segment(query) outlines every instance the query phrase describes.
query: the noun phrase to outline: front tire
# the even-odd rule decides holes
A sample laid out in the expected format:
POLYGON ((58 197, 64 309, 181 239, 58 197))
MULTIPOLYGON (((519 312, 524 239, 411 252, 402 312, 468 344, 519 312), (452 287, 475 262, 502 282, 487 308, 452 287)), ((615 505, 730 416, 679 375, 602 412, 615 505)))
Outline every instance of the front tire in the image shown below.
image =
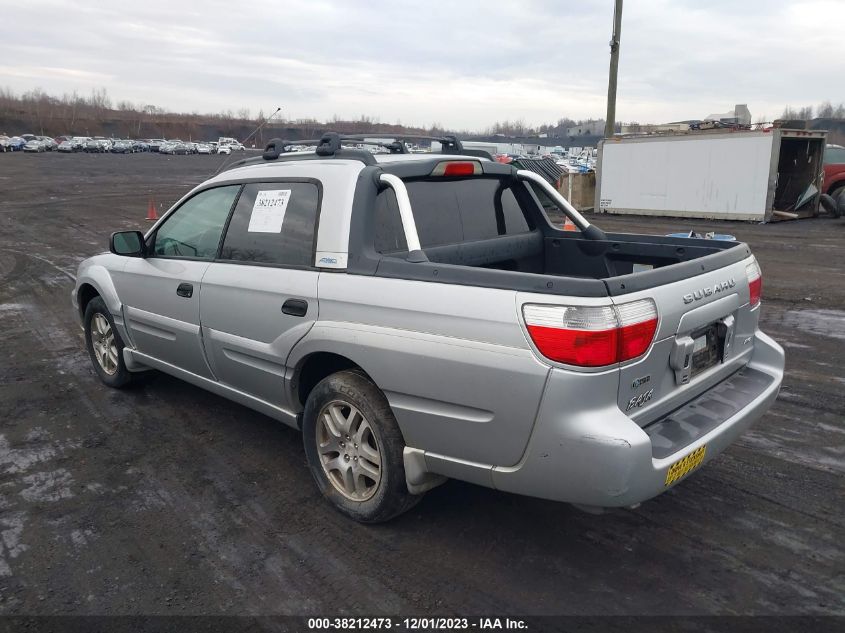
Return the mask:
POLYGON ((317 384, 308 396, 303 417, 303 439, 308 465, 320 491, 341 512, 361 523, 375 523, 387 521, 411 508, 422 497, 408 492, 405 476, 403 453, 405 443, 392 411, 384 395, 375 384, 360 372, 347 370, 330 375, 317 384))
POLYGON ((128 371, 123 359, 123 350, 125 346, 116 328, 111 314, 101 297, 96 296, 87 304, 84 317, 84 326, 86 347, 96 373, 103 383, 114 388, 124 388, 134 381, 135 375, 128 371))

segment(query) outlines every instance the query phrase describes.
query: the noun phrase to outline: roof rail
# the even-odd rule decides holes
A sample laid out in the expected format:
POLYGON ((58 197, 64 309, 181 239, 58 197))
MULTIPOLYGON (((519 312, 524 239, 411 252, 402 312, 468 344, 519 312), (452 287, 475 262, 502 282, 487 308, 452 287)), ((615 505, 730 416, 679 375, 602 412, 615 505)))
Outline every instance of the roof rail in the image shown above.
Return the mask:
MULTIPOLYGON (((393 153, 408 153, 406 147, 399 141, 414 140, 427 140, 440 142, 444 149, 454 152, 464 151, 460 141, 453 135, 434 136, 402 133, 398 134, 389 133, 380 135, 376 133, 364 134, 341 134, 334 132, 328 132, 323 135, 323 139, 330 135, 335 135, 342 141, 350 141, 361 144, 380 146, 393 150, 393 153), (390 143, 379 139, 393 139, 390 143)), ((311 143, 316 141, 297 141, 298 144, 311 143)))
POLYGON ((381 147, 394 154, 409 154, 405 144, 405 140, 425 140, 436 141, 441 144, 441 154, 456 155, 460 154, 477 155, 490 158, 488 153, 475 150, 464 150, 463 145, 454 135, 434 136, 407 134, 387 134, 382 138, 392 138, 394 141, 387 142, 366 134, 340 134, 336 132, 326 132, 318 139, 288 140, 276 138, 269 141, 260 157, 239 160, 226 167, 227 170, 251 164, 258 164, 264 161, 287 160, 303 160, 327 158, 340 158, 360 161, 367 165, 377 164, 375 159, 369 151, 353 148, 343 147, 344 142, 381 147), (293 152, 291 148, 296 145, 316 145, 315 154, 293 152))
POLYGON ((293 141, 278 139, 272 139, 268 144, 263 155, 264 160, 276 160, 280 154, 288 152, 287 148, 296 145, 317 144, 316 153, 321 156, 333 156, 341 149, 344 142, 352 142, 359 145, 370 145, 384 148, 395 154, 405 154, 409 153, 405 144, 405 140, 427 140, 440 142, 443 149, 442 154, 459 154, 464 150, 460 141, 454 135, 435 136, 400 134, 389 134, 384 137, 394 139, 391 141, 385 141, 366 134, 340 134, 336 132, 327 132, 319 139, 310 139, 293 141))

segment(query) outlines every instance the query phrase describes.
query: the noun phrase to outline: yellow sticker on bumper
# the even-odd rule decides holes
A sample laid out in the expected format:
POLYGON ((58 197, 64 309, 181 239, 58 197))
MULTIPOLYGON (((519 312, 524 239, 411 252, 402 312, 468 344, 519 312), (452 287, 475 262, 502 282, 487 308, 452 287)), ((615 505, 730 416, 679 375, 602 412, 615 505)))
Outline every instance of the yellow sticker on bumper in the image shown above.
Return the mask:
POLYGON ((707 445, 703 445, 675 463, 670 467, 666 475, 665 486, 668 486, 678 480, 697 467, 703 462, 707 445))

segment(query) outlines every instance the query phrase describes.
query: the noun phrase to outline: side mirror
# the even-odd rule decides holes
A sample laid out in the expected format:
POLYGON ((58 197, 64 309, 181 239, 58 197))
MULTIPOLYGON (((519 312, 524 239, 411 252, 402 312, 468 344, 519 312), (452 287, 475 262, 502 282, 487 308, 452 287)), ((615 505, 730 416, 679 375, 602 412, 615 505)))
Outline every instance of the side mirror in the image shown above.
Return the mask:
POLYGON ((144 235, 139 231, 119 231, 111 234, 109 245, 110 252, 117 255, 133 257, 146 257, 146 245, 144 239, 144 235))

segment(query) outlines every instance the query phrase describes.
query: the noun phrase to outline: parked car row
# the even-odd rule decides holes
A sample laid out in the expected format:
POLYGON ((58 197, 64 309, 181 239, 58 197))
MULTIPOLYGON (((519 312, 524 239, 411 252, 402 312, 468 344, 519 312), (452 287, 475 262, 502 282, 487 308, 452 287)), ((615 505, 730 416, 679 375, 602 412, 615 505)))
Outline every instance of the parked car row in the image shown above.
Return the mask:
POLYGON ((167 141, 161 144, 158 149, 159 153, 168 154, 205 154, 207 155, 221 153, 230 154, 229 146, 220 146, 215 142, 186 142, 179 140, 167 141))
POLYGON ((53 138, 45 136, 38 136, 31 134, 26 134, 10 137, 4 134, 0 136, 0 152, 13 151, 41 152, 46 151, 54 151, 58 146, 58 144, 53 138))
POLYGON ((49 137, 24 134, 19 136, 0 135, 0 152, 13 151, 39 152, 54 151, 65 153, 85 152, 90 153, 120 153, 157 152, 163 154, 207 154, 230 154, 235 150, 244 151, 245 147, 236 141, 232 142, 203 142, 183 141, 179 139, 168 140, 162 139, 109 139, 102 137, 61 136, 56 139, 49 137))
POLYGON ((78 137, 69 139, 63 151, 82 151, 90 153, 133 153, 150 151, 147 141, 122 139, 108 139, 101 137, 88 138, 78 137))

